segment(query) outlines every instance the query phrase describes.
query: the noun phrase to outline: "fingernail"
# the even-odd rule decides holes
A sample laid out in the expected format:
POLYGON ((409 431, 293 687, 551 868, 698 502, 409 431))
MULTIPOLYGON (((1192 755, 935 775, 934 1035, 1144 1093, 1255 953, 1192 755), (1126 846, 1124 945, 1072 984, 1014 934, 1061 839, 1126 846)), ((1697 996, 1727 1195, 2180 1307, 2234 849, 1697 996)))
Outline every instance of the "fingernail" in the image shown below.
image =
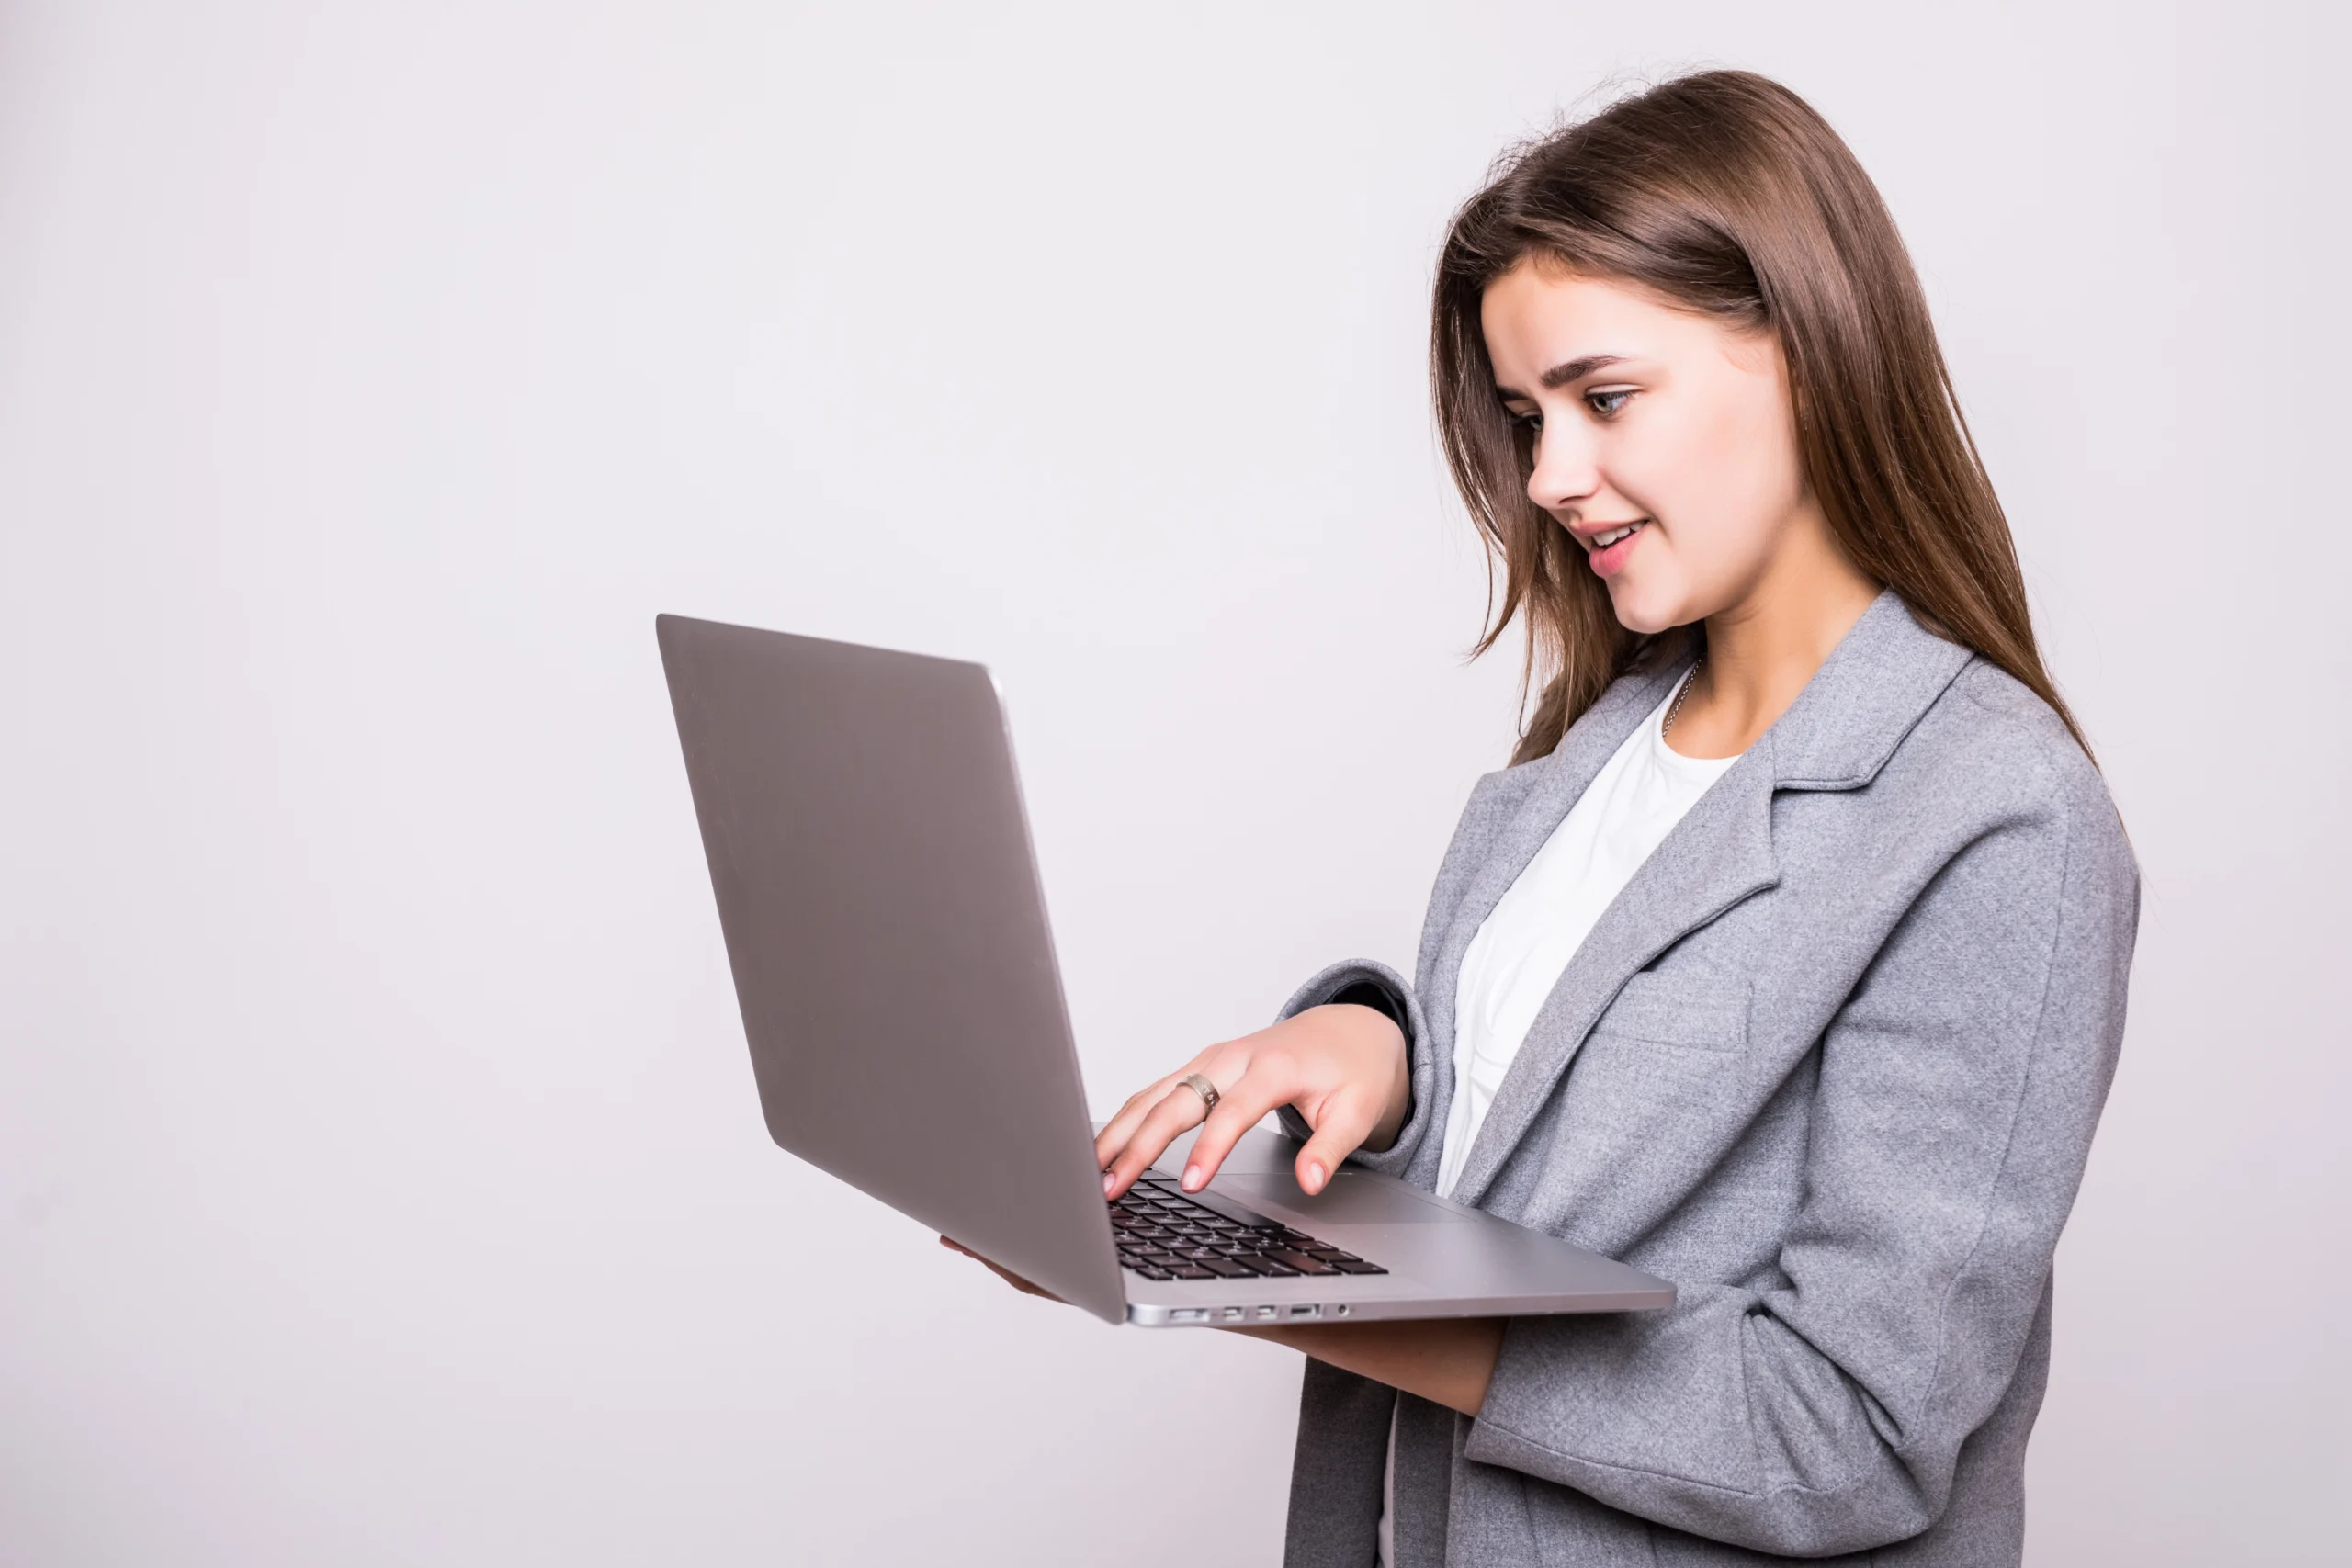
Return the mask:
POLYGON ((1306 1188, 1310 1193, 1318 1192, 1324 1184, 1326 1178, 1325 1168, 1318 1162, 1309 1161, 1306 1167, 1306 1188))
POLYGON ((1114 1171, 1104 1171, 1102 1181, 1103 1191, 1106 1197, 1110 1195, 1115 1188, 1117 1179, 1114 1171))
POLYGON ((1188 1165, 1185 1169, 1182 1180, 1182 1189, 1188 1192, 1198 1190, 1204 1183, 1204 1178, 1198 1166, 1188 1165))

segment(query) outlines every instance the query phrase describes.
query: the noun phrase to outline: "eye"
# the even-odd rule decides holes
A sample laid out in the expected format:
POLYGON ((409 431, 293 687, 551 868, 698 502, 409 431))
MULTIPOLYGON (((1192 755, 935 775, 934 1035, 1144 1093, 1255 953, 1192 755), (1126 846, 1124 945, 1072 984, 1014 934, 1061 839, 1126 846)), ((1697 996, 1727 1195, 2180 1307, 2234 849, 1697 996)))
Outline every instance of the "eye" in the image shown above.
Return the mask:
POLYGON ((1612 389, 1588 392, 1583 400, 1600 418, 1608 419, 1615 416, 1634 394, 1633 389, 1612 389))
POLYGON ((1541 433, 1543 425, 1543 416, 1540 412, 1520 412, 1506 408, 1504 412, 1508 422, 1516 428, 1533 434, 1541 433))

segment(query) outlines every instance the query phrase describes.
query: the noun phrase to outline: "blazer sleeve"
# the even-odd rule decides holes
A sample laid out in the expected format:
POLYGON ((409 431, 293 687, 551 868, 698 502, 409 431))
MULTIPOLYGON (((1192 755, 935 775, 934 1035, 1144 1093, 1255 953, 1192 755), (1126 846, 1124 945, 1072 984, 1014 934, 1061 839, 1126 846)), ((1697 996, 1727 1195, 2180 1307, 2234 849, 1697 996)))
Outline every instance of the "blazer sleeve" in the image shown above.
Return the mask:
MULTIPOLYGON (((1391 1148, 1374 1153, 1360 1149, 1350 1156, 1350 1162, 1375 1173, 1402 1177, 1428 1132, 1430 1107, 1435 1103, 1427 1023, 1413 988, 1392 968, 1371 960, 1351 960, 1330 965, 1311 977, 1282 1008, 1277 1021, 1312 1008, 1346 998, 1378 1007, 1398 1021, 1407 1037, 1411 1102, 1406 1121, 1391 1148), (1377 998, 1364 993, 1364 987, 1377 991, 1377 998)), ((1313 1131, 1294 1106, 1284 1105, 1276 1114, 1286 1134, 1304 1142, 1313 1131)))
POLYGON ((1466 1438, 1466 1457, 1572 1487, 1617 1508, 1692 1533, 1770 1552, 1811 1556, 1871 1550, 1915 1535, 1938 1521, 1949 1498, 1960 1447, 1993 1414, 2025 1355, 2120 1046, 2137 911, 2137 874, 2111 805, 2094 776, 2045 806, 1985 825, 1928 881, 1823 1036, 1804 1200, 1785 1234, 1776 1269, 1748 1283, 1684 1286, 1676 1307, 1656 1314, 1518 1318, 1508 1325, 1489 1393, 1466 1438))

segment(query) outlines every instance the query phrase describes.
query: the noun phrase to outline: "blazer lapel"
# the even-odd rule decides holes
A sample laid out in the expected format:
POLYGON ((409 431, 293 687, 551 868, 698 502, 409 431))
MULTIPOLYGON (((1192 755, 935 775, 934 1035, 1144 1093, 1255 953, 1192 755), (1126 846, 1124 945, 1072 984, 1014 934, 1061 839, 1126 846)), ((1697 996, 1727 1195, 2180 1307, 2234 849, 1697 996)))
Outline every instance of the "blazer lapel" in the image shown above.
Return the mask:
POLYGON ((1409 1165, 1405 1179, 1432 1190, 1441 1166, 1444 1126, 1453 1086, 1454 1007, 1458 977, 1467 947, 1495 907, 1617 749, 1692 662, 1686 657, 1663 670, 1623 679, 1610 687, 1547 758, 1526 765, 1543 773, 1494 839, 1445 924, 1444 932, 1418 987, 1432 1042, 1444 1053, 1436 1066, 1439 1088, 1431 1110, 1436 1123, 1409 1165))
POLYGON ((1566 1070, 1595 1021, 1630 978, 1678 940, 1779 879, 1770 841, 1770 807, 1775 779, 1770 734, 1709 789, 1644 863, 1577 949, 1534 1021, 1476 1136, 1452 1198, 1475 1206, 1566 1070))
POLYGON ((1555 752, 1536 765, 1546 772, 1529 792, 1467 886, 1439 951, 1439 976, 1450 985, 1471 940, 1501 898, 1623 742, 1692 662, 1683 658, 1668 670, 1614 684, 1572 730, 1555 752))
MULTIPOLYGON (((1891 589, 1881 594, 1782 717, 1702 796, 1629 882, 1568 963, 1510 1068, 1470 1151, 1453 1199, 1476 1205, 1571 1063, 1590 1028, 1629 978, 1683 936, 1780 880, 1771 840, 1771 803, 1776 790, 1851 789, 1867 785, 1911 728, 1973 656, 1919 626, 1891 589)), ((1452 1042, 1453 994, 1464 953, 1480 925, 1618 746, 1656 704, 1687 662, 1664 678, 1628 685, 1627 700, 1581 740, 1575 730, 1564 744, 1560 774, 1532 792, 1453 922, 1437 977, 1446 1021, 1442 1038, 1452 1042)))

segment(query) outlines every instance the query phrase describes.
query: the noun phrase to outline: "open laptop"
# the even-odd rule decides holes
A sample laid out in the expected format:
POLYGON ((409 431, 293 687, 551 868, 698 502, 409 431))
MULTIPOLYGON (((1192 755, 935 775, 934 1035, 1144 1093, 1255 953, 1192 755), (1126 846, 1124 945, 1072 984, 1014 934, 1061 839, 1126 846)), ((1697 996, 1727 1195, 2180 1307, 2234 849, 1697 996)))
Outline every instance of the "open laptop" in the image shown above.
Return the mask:
POLYGON ((656 628, 765 1120, 777 1145, 1103 1319, 1152 1326, 1634 1310, 1671 1305, 1674 1287, 1638 1270, 1382 1176, 1345 1169, 1312 1197, 1291 1176, 1295 1143, 1260 1131, 1246 1137, 1202 1194, 1183 1194, 1164 1163, 1107 1204, 1002 707, 989 672, 977 664, 665 615, 656 628))

